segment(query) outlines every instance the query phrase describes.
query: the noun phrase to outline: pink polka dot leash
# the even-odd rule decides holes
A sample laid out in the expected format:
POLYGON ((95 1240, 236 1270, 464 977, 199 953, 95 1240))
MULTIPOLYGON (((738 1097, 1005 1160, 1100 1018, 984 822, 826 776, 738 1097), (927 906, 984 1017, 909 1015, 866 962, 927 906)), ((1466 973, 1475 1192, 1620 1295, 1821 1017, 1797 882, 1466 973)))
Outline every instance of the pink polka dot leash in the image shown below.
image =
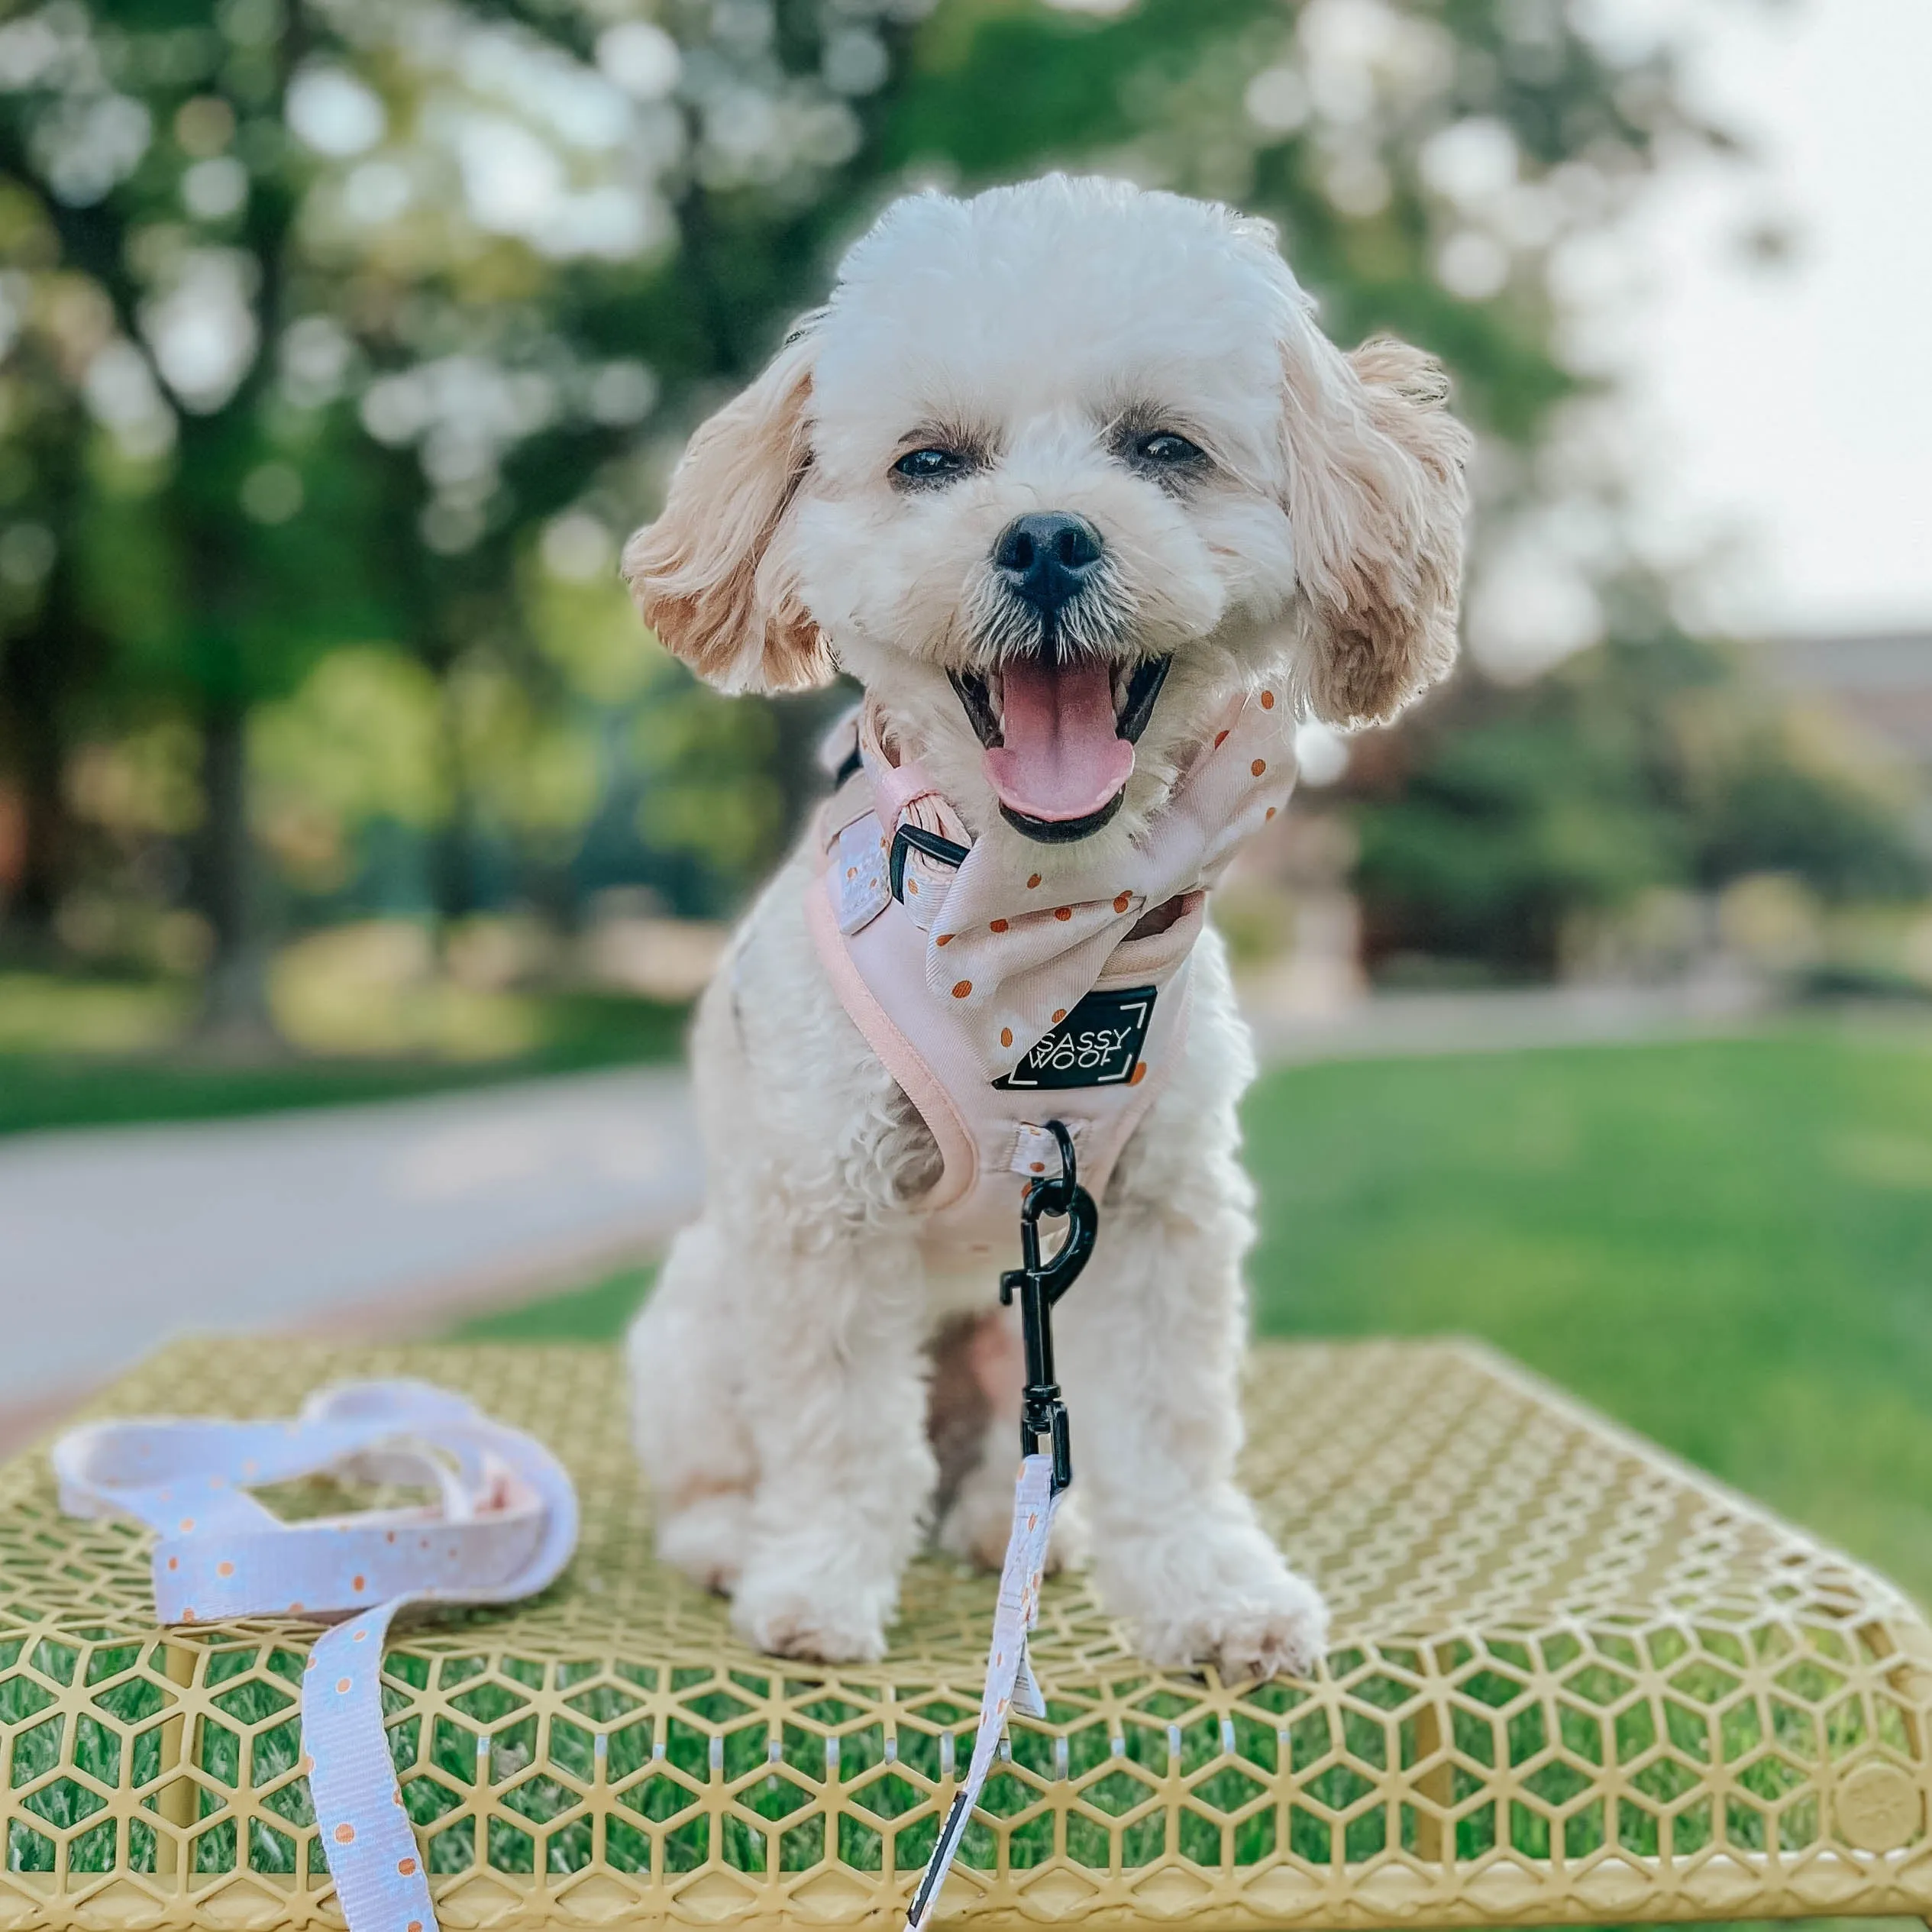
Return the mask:
POLYGON ((1043 1130, 1057 1148, 1058 1172, 1029 1184, 1021 1208, 1022 1265, 1001 1275, 1000 1299, 1019 1305, 1026 1366, 1021 1408, 1022 1459, 1016 1485, 1013 1522, 1003 1565, 980 1716, 967 1775, 954 1798, 909 1911, 906 1932, 923 1932, 960 1846, 1012 1711, 1042 1718, 1047 1710, 1028 1658, 1027 1636, 1037 1622, 1043 1575, 1053 1520, 1072 1475, 1070 1426, 1054 1363, 1051 1310, 1083 1271, 1097 1235, 1099 1212, 1091 1196, 1079 1185, 1076 1146, 1065 1123, 1054 1119, 1043 1130), (1050 1255, 1042 1249, 1039 1224, 1042 1217, 1065 1220, 1065 1234, 1050 1255))
POLYGON ((1011 1711, 1044 1717, 1046 1707, 1028 1661, 1026 1635, 1037 1621, 1041 1586, 1052 1523, 1059 1502, 1052 1454, 1035 1454, 1023 1459, 1016 1486, 1013 1524, 1002 1571, 986 1681, 974 1743, 966 1775, 956 1793, 908 1914, 906 1932, 923 1932, 988 1776, 1011 1711))
POLYGON ((157 1617, 163 1623, 187 1625, 240 1617, 348 1617, 318 1638, 309 1659, 302 1701, 305 1766, 337 1898, 351 1932, 432 1932, 436 1923, 423 1864, 391 1759, 381 1704, 381 1659, 390 1620, 405 1604, 507 1603, 542 1590, 561 1573, 577 1544, 577 1499, 567 1473, 538 1441, 487 1418, 464 1398, 424 1382, 402 1380, 349 1382, 317 1392, 295 1420, 257 1423, 157 1417, 86 1425, 63 1435, 52 1452, 63 1510, 76 1517, 128 1517, 158 1533, 152 1560, 157 1617), (351 1479, 433 1489, 435 1503, 294 1523, 283 1522, 248 1492, 252 1488, 326 1472, 351 1479))

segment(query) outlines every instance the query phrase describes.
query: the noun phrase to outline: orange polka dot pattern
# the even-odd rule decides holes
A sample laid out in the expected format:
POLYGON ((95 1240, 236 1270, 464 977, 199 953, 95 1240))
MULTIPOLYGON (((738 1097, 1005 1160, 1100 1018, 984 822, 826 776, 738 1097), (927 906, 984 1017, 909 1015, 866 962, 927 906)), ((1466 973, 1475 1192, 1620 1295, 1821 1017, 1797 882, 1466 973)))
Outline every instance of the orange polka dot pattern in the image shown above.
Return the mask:
POLYGON ((981 1216, 1010 1212, 1013 1184, 1052 1158, 1025 1142, 1025 1130, 1057 1115, 1086 1139, 1100 1183, 1184 1046, 1190 953, 1203 927, 1205 896, 1239 848, 1287 795, 1294 768, 1291 707, 1253 693, 1210 722, 1166 800, 1129 835, 1024 845, 1003 833, 978 839, 917 761, 894 755, 875 709, 862 708, 854 727, 860 761, 824 813, 823 899, 811 909, 815 939, 847 1013, 926 1113, 943 1164, 933 1192, 935 1239, 981 1242, 981 1216), (899 897, 876 906, 845 890, 845 864, 898 851, 899 897), (1081 1008, 1090 993, 1117 987, 1125 1005, 1081 1008))
POLYGON ((390 1619, 402 1606, 427 1595, 452 1603, 510 1601, 545 1587, 566 1563, 576 1541, 577 1504, 568 1475, 535 1439, 492 1423, 460 1398, 418 1383, 369 1383, 322 1391, 293 1423, 112 1423, 63 1436, 53 1451, 63 1493, 92 1511, 131 1517, 162 1535, 153 1561, 156 1613, 164 1624, 296 1614, 305 1601, 324 1613, 360 1612, 321 1634, 303 1662, 300 1761, 328 1854, 328 1874, 349 1932, 392 1932, 436 1924, 412 1825, 397 1784, 385 1733, 380 1659, 390 1619), (457 1465, 477 1470, 449 1520, 411 1518, 419 1533, 398 1539, 393 1513, 284 1523, 247 1492, 250 1482, 278 1483, 319 1473, 376 1446, 421 1465, 418 1480, 435 1491, 457 1465), (180 1516, 172 1505, 184 1491, 202 1498, 195 1514, 180 1516))
MULTIPOLYGON (((1022 1709, 1044 1714, 1020 1694, 1022 1668, 1027 1666, 1028 1635, 1037 1622, 1047 1546, 1059 1498, 1051 1491, 1052 1459, 1032 1454, 1023 1459, 1016 1486, 1011 1530, 1003 1563, 986 1681, 971 1753, 961 1786, 963 1819, 979 1799, 1005 1732, 1006 1715, 1019 1696, 1022 1709)), ((961 1831, 941 1831, 917 1893, 913 1912, 906 1922, 907 1932, 924 1932, 940 1901, 946 1875, 964 1835, 961 1831)))

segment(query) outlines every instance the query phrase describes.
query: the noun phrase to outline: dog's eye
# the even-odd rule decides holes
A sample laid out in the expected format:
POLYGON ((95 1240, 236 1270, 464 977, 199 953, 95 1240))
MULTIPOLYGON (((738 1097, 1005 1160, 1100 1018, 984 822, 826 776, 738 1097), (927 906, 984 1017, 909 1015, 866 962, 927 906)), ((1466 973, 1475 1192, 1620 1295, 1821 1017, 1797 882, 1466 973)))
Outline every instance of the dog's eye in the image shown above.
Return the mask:
POLYGON ((1139 438, 1132 446, 1136 457, 1150 464, 1166 467, 1194 463, 1203 460, 1205 453, 1194 443, 1174 432, 1159 431, 1139 438))
POLYGON ((967 460, 960 452, 940 446, 927 446, 914 450, 900 458, 893 466, 896 474, 914 482, 927 483, 944 480, 964 472, 967 460))

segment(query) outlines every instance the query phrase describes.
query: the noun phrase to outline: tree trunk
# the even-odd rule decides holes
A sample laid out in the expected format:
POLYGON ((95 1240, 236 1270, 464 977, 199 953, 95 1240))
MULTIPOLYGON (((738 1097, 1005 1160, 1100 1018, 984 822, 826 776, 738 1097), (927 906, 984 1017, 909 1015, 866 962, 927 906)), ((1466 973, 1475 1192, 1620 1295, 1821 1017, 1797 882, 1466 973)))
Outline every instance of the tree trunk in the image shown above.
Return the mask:
POLYGON ((266 951, 255 916, 255 859, 247 814, 246 707, 235 699, 210 697, 202 712, 201 768, 205 816, 196 855, 195 897, 210 929, 212 948, 198 1032, 206 1042, 241 1052, 260 1051, 273 1045, 276 1038, 267 999, 266 951))
POLYGON ((0 655, 0 706, 11 722, 24 810, 22 867, 18 884, 5 910, 6 935, 11 949, 44 958, 57 951, 53 923, 71 867, 76 832, 64 790, 66 747, 60 703, 62 640, 55 625, 44 620, 14 638, 0 655))
POLYGON ((436 677, 441 751, 447 794, 445 817, 431 833, 430 844, 430 886, 440 951, 454 927, 478 909, 473 846, 475 810, 462 736, 457 693, 453 686, 454 665, 447 657, 430 665, 436 677))

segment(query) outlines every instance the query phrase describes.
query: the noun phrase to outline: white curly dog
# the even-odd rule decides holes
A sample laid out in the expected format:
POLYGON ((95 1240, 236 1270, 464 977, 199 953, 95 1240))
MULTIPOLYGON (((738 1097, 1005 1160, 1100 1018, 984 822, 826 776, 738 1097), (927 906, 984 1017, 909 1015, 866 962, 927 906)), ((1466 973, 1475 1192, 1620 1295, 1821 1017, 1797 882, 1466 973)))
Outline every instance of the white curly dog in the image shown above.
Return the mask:
MULTIPOLYGON (((1054 176, 961 200, 927 192, 897 202, 848 255, 828 302, 803 319, 765 372, 693 436, 659 519, 632 539, 623 566, 645 618, 667 647, 728 691, 796 690, 845 670, 864 688, 874 787, 913 770, 985 878, 1141 864, 1223 721, 1251 700, 1345 727, 1388 719, 1453 662, 1468 440, 1427 357, 1388 339, 1343 354, 1323 337, 1267 225, 1220 207, 1107 181, 1054 176)), ((1016 1260, 1018 1161, 991 1241, 935 1242, 929 1203, 953 1158, 938 1100, 909 1099, 838 989, 808 901, 827 892, 822 822, 754 904, 699 1010, 693 1054, 712 1186, 703 1216, 677 1239, 631 1339, 637 1443, 656 1488, 661 1553, 705 1586, 731 1593, 737 1627, 767 1652, 836 1662, 882 1655, 906 1562, 934 1523, 946 1548, 997 1563, 1010 1517, 1019 1379, 993 1303, 995 1270, 1016 1260), (964 1413, 978 1462, 942 1480, 933 1424, 957 1439, 964 1413)), ((1074 1423, 1081 1517, 1100 1598, 1155 1664, 1212 1661, 1231 1677, 1307 1670, 1325 1643, 1325 1606, 1275 1549, 1235 1479, 1252 1187, 1239 1161, 1238 1100, 1253 1068, 1220 939, 1198 926, 1195 890, 1132 909, 1129 949, 1192 920, 1184 1041, 1111 1164, 1094 1263, 1059 1311, 1060 1367, 1074 1423)), ((876 929, 903 931, 946 1000, 931 920, 911 926, 904 887, 876 929)), ((912 889, 942 873, 920 848, 912 889)), ((867 835, 894 832, 890 803, 867 835)))

